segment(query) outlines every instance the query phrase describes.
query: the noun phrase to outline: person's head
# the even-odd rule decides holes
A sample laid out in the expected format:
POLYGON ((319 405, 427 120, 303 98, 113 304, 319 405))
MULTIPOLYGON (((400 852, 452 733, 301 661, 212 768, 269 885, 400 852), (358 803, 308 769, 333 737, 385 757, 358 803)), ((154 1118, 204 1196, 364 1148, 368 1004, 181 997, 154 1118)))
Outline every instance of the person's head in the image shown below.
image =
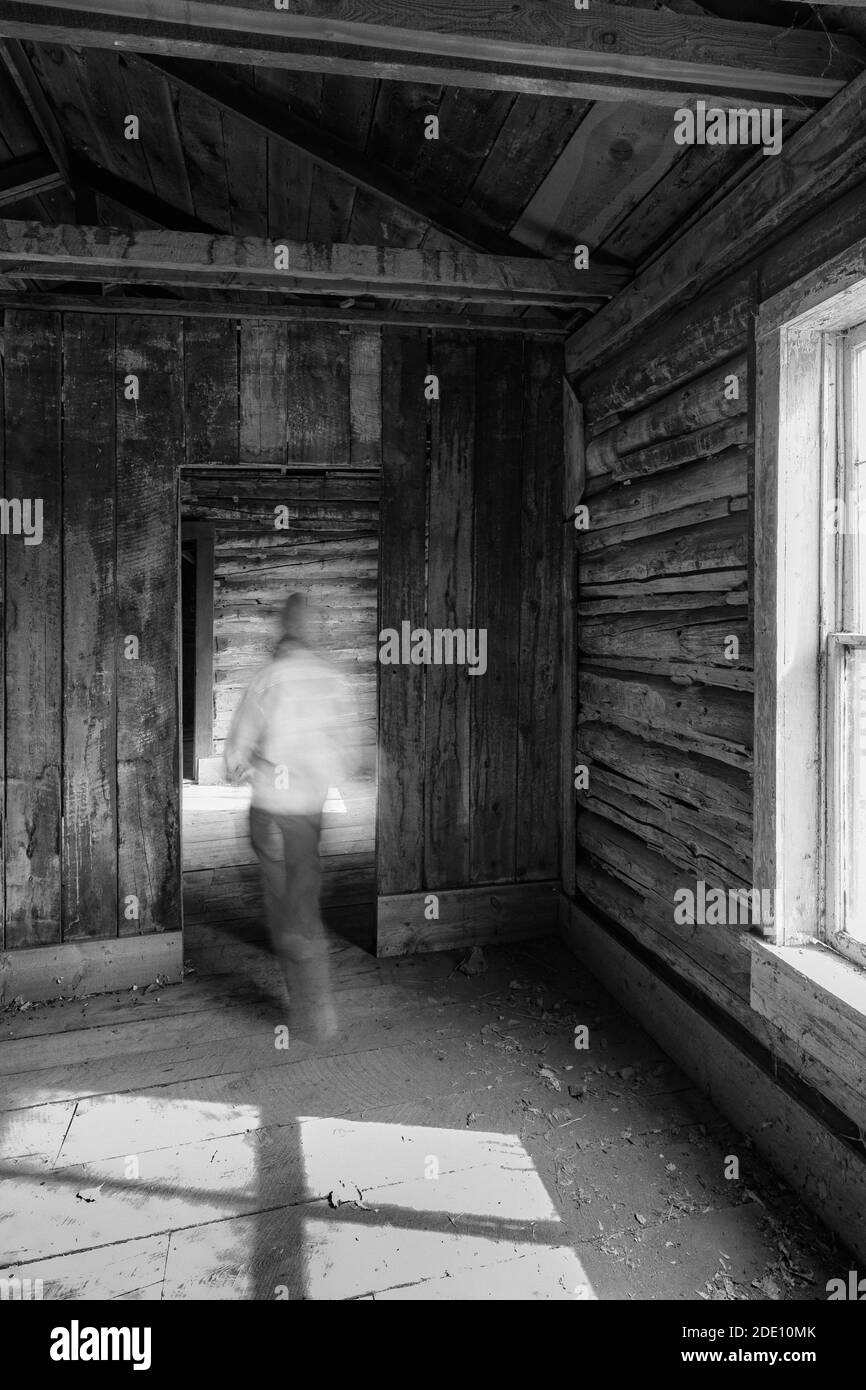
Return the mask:
POLYGON ((309 644, 308 615, 308 601, 304 594, 296 592, 289 595, 285 600, 279 614, 279 626, 278 647, 283 647, 294 643, 304 645, 309 644))

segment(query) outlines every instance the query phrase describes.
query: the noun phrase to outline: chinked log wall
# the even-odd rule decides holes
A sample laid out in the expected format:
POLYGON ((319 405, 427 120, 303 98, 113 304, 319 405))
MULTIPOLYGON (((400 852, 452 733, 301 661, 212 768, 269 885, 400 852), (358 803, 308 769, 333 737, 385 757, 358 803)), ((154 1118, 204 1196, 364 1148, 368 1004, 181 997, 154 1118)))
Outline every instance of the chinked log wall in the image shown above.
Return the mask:
POLYGON ((796 1054, 749 1006, 750 957, 739 926, 678 926, 674 920, 674 890, 702 880, 724 890, 752 884, 753 626, 751 596, 754 465, 754 314, 759 303, 866 234, 866 186, 860 185, 785 236, 778 233, 761 255, 735 267, 699 296, 650 323, 626 349, 607 361, 602 354, 576 378, 587 424, 589 532, 579 538, 579 685, 578 755, 589 767, 589 790, 578 793, 576 884, 585 910, 622 928, 680 978, 786 1061, 849 1116, 864 1116, 863 1101, 822 1067, 796 1054), (739 659, 726 659, 726 638, 739 639, 739 659), (739 399, 724 387, 732 375, 739 381, 739 399))
MULTIPOLYGON (((432 889, 551 880, 557 876, 558 579, 561 553, 561 348, 536 339, 407 329, 372 329, 249 320, 210 321, 141 315, 8 310, 5 315, 5 408, 3 497, 43 498, 45 535, 40 547, 5 537, 3 805, 4 950, 160 933, 179 923, 177 652, 178 477, 182 465, 211 488, 223 469, 284 467, 290 505, 342 498, 351 512, 358 488, 380 494, 380 626, 486 627, 488 673, 477 678, 454 666, 379 667, 378 892, 392 902, 432 889), (438 374, 440 401, 425 401, 425 376, 438 374), (138 661, 125 660, 124 637, 139 637, 138 661), (139 898, 139 917, 124 915, 128 896, 139 898), (138 377, 138 400, 131 397, 130 373, 138 377)), ((531 926, 533 904, 521 897, 515 929, 531 926)), ((452 903, 459 936, 467 909, 463 900, 452 903)), ((223 733, 231 702, 220 699, 217 730, 223 733)))

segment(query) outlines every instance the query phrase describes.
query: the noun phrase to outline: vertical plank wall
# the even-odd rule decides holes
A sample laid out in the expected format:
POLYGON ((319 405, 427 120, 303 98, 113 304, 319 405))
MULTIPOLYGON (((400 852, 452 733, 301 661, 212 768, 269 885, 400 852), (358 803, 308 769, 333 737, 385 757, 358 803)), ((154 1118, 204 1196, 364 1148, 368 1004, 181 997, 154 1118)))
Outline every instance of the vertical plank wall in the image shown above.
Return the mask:
POLYGON ((562 538, 561 348, 539 340, 433 331, 428 342, 417 329, 383 331, 383 456, 380 626, 487 628, 487 674, 472 677, 465 666, 379 666, 379 769, 378 894, 409 894, 435 889, 558 878, 559 580, 562 538), (439 400, 428 403, 418 385, 427 372, 439 378, 439 400))
POLYGON ((6 536, 3 548, 4 642, 3 948, 166 931, 179 925, 180 867, 177 678, 177 526, 181 465, 189 517, 210 515, 218 528, 215 595, 215 753, 267 629, 274 597, 306 567, 318 573, 326 608, 326 642, 353 662, 359 681, 359 749, 371 764, 378 748, 378 816, 371 768, 358 795, 358 822, 333 825, 344 886, 363 879, 366 902, 376 895, 557 878, 558 581, 561 549, 561 348, 539 340, 416 329, 343 328, 264 321, 8 310, 4 322, 4 495, 43 498, 45 537, 40 547, 6 536), (413 625, 488 629, 488 672, 473 679, 463 667, 379 667, 373 633, 408 619, 413 625), (273 512, 277 493, 288 501, 297 550, 293 561, 250 528, 250 507, 273 512), (440 399, 425 401, 423 380, 434 371, 440 379, 440 399), (137 660, 126 660, 129 637, 138 640, 137 660))
POLYGON ((861 186, 701 295, 649 327, 626 350, 576 377, 586 416, 589 529, 579 540, 579 707, 575 752, 590 769, 590 790, 577 794, 576 891, 583 906, 623 928, 690 984, 753 1032, 758 1025, 749 1004, 749 955, 740 925, 681 927, 674 920, 674 891, 700 880, 724 890, 752 884, 753 617, 751 610, 751 500, 754 484, 754 314, 759 303, 866 233, 866 200, 861 186), (726 642, 733 637, 740 643, 736 659, 726 658, 726 642), (738 399, 728 389, 732 376, 740 383, 738 399))
POLYGON ((183 436, 182 383, 177 367, 178 320, 8 310, 4 316, 4 498, 42 498, 45 534, 40 545, 27 546, 18 534, 3 538, 5 765, 3 808, 4 949, 169 930, 179 925, 179 857, 176 647, 177 560, 176 517, 177 468, 183 436), (139 399, 126 398, 123 384, 128 372, 138 377, 139 399), (126 660, 127 637, 138 641, 137 659, 126 660))

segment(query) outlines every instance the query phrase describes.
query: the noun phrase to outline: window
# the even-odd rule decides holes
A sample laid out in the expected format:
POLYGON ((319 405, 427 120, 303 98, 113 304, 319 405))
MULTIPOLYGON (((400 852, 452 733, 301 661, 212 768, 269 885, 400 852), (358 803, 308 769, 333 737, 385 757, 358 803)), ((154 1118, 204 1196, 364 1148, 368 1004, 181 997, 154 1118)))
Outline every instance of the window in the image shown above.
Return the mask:
POLYGON ((821 937, 844 953, 866 965, 866 325, 838 333, 827 346, 837 357, 830 381, 835 380, 836 421, 823 450, 825 474, 823 496, 825 557, 823 567, 822 633, 824 656, 822 763, 825 804, 821 937))
POLYGON ((823 942, 859 966, 866 966, 866 241, 761 305, 757 322, 754 621, 755 625, 755 674, 754 883, 757 888, 775 890, 775 921, 763 937, 777 947, 823 942))

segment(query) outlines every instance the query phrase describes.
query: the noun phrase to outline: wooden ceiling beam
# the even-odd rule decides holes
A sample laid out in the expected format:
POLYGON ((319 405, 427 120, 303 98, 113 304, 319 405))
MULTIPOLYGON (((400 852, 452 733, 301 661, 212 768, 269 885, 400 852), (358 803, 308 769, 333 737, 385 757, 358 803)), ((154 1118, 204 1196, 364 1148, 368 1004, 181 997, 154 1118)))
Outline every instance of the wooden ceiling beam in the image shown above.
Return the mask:
POLYGON ((100 227, 48 226, 35 222, 0 220, 0 277, 25 274, 53 280, 91 280, 119 284, 153 284, 214 289, 253 290, 285 294, 322 294, 349 297, 386 295, 391 298, 528 306, 567 310, 608 298, 625 283, 625 272, 604 266, 579 271, 565 263, 489 256, 473 252, 424 251, 343 244, 315 244, 208 235, 196 232, 132 231, 100 227), (288 263, 286 269, 276 268, 277 261, 288 263))
POLYGON ((82 295, 80 287, 58 287, 55 293, 26 294, 0 291, 0 309, 36 308, 60 312, 127 313, 150 315, 230 319, 249 317, 297 322, 429 327, 499 334, 514 333, 562 340, 565 329, 563 323, 536 317, 491 314, 440 310, 420 305, 417 312, 396 310, 388 306, 319 305, 251 302, 233 298, 214 300, 188 300, 169 295, 163 298, 115 295, 82 295))
POLYGON ((135 67, 164 76, 173 86, 182 88, 276 143, 308 156, 313 162, 373 194, 383 198, 446 235, 475 250, 502 255, 535 255, 478 213, 468 213, 436 195, 435 191, 403 176, 360 151, 321 125, 298 115, 281 102, 203 63, 156 57, 135 59, 135 67))
POLYGON ((863 67, 863 49, 848 36, 594 2, 585 10, 527 0, 506 7, 500 0, 425 0, 424 5, 407 5, 404 0, 291 0, 290 10, 249 0, 63 0, 0 0, 0 32, 17 39, 292 69, 609 101, 636 100, 677 108, 695 98, 779 105, 790 115, 824 102, 863 67))
POLYGON ((65 179, 62 173, 57 170, 49 158, 41 153, 21 157, 0 166, 0 206, 5 206, 65 185, 65 179))

